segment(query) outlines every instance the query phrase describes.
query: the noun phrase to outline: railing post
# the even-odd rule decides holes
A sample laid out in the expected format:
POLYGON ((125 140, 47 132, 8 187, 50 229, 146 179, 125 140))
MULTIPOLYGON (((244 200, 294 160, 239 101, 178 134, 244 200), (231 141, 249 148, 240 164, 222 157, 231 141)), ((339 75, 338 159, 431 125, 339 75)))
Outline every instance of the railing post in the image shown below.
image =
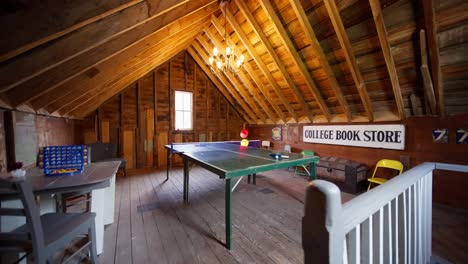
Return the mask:
POLYGON ((338 263, 342 263, 344 250, 344 232, 341 205, 341 196, 340 191, 337 186, 329 182, 321 180, 317 180, 310 183, 306 191, 305 212, 302 223, 302 241, 304 252, 305 263, 329 263, 333 264, 338 263))

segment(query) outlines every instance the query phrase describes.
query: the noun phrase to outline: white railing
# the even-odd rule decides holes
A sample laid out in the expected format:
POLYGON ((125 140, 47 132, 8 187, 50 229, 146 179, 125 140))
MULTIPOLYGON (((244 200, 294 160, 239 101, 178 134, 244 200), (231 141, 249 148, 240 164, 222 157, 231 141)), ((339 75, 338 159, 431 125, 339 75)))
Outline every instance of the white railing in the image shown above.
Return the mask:
POLYGON ((432 170, 437 169, 464 172, 468 172, 468 166, 437 163, 424 163, 357 197, 342 205, 340 192, 337 186, 327 181, 318 180, 310 183, 306 193, 305 214, 303 221, 303 245, 306 263, 429 263, 431 258, 432 218, 432 170))

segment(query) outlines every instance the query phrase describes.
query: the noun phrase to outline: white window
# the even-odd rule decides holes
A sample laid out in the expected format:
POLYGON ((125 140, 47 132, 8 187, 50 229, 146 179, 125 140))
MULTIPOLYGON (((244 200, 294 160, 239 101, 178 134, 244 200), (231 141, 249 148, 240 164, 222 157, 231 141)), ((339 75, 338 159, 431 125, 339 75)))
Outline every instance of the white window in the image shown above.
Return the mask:
POLYGON ((192 93, 190 92, 175 91, 175 130, 192 130, 193 127, 192 122, 192 101, 193 103, 192 97, 192 93))

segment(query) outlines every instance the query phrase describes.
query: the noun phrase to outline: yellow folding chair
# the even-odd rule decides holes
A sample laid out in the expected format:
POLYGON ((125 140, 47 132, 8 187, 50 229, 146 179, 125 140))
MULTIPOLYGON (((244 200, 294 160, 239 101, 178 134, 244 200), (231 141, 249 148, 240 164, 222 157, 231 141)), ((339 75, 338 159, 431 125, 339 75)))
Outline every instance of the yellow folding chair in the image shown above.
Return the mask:
POLYGON ((399 171, 399 175, 402 173, 403 169, 403 164, 399 161, 387 159, 383 159, 378 161, 375 168, 371 178, 368 178, 369 183, 368 188, 369 191, 370 189, 373 184, 378 185, 385 183, 388 180, 384 178, 375 177, 376 171, 380 168, 388 168, 393 169, 399 171))

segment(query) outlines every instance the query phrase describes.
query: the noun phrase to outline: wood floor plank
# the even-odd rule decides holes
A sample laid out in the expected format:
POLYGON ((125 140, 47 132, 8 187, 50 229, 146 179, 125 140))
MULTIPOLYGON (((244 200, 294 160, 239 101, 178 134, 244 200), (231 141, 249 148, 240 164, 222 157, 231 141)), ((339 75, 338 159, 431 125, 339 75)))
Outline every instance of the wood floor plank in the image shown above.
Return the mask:
MULTIPOLYGON (((221 263, 225 263, 230 264, 238 263, 233 256, 229 250, 227 250, 221 242, 220 239, 216 238, 216 234, 213 232, 208 224, 200 215, 195 209, 197 209, 193 206, 194 202, 196 204, 199 199, 199 195, 196 193, 192 193, 190 208, 189 212, 194 223, 194 224, 210 246, 214 253, 221 263)), ((172 183, 174 190, 178 193, 174 193, 178 199, 182 199, 183 193, 180 183, 173 180, 171 180, 171 185, 172 183)), ((180 173, 179 178, 183 177, 180 173)))
POLYGON ((177 201, 172 200, 168 194, 165 186, 167 183, 160 184, 151 176, 151 183, 161 206, 160 208, 163 214, 158 218, 162 227, 160 230, 163 236, 164 243, 164 247, 170 263, 187 263, 192 261, 190 252, 193 252, 193 246, 189 243, 187 243, 188 237, 181 226, 182 224, 174 213, 171 207, 173 203, 177 203, 177 201))
MULTIPOLYGON (((276 263, 268 256, 269 250, 266 249, 268 242, 263 240, 259 242, 248 234, 257 232, 248 224, 244 226, 233 225, 233 241, 237 235, 242 240, 239 244, 256 263, 276 263), (245 232, 241 229, 248 229, 249 231, 245 232)), ((204 175, 199 178, 206 180, 205 173, 206 172, 206 177, 212 177, 223 183, 225 180, 220 180, 217 176, 205 171, 202 171, 197 168, 191 171, 191 180, 190 184, 192 193, 200 190, 204 192, 208 192, 208 194, 202 195, 206 202, 207 202, 222 215, 222 220, 224 220, 224 213, 225 209, 224 202, 224 191, 216 190, 209 190, 204 188, 204 184, 199 184, 196 176, 198 172, 202 172, 204 175)), ((237 216, 234 203, 233 210, 233 222, 236 222, 237 216)))
MULTIPOLYGON (((267 256, 275 263, 289 263, 289 259, 295 263, 299 262, 303 259, 302 250, 298 251, 297 250, 285 249, 282 245, 287 241, 282 239, 283 237, 279 236, 274 232, 268 231, 269 227, 261 221, 258 221, 259 210, 246 210, 252 203, 251 199, 243 200, 238 200, 239 196, 242 197, 246 194, 242 192, 240 196, 236 194, 239 189, 236 189, 233 196, 233 224, 239 223, 237 226, 245 236, 267 256)), ((194 174, 193 176, 194 184, 200 183, 198 186, 202 188, 210 186, 207 182, 216 183, 215 187, 219 181, 224 181, 219 179, 201 182, 198 180, 199 174, 194 174)), ((251 185, 247 185, 244 181, 238 185, 238 188, 245 185, 250 190, 246 192, 254 193, 258 190, 257 186, 251 185)), ((213 202, 216 207, 223 207, 223 201, 219 200, 214 200, 213 202)), ((218 188, 217 192, 223 192, 223 188, 218 188)), ((277 229, 281 227, 280 224, 274 228, 277 229)), ((296 248, 299 243, 295 243, 296 248)), ((300 236, 300 232, 296 235, 300 236)), ((214 174, 212 177, 216 177, 214 174)))
MULTIPOLYGON (((172 208, 177 216, 183 224, 184 230, 188 236, 194 248, 194 256, 192 256, 194 262, 201 263, 213 264, 220 263, 226 263, 220 261, 214 253, 211 248, 207 240, 206 241, 207 236, 204 232, 200 232, 200 228, 198 225, 199 221, 198 216, 192 213, 192 209, 190 206, 183 204, 183 200, 181 195, 175 187, 173 181, 169 181, 165 183, 169 190, 170 195, 172 200, 177 201, 176 205, 181 205, 172 207, 172 208)), ((153 177, 159 184, 163 184, 162 177, 153 177)))
POLYGON ((130 198, 131 202, 130 207, 131 221, 132 261, 134 263, 148 263, 149 260, 146 237, 145 236, 142 214, 138 212, 138 208, 141 204, 140 200, 139 183, 143 177, 139 175, 140 176, 133 177, 130 183, 130 198))
MULTIPOLYGON (((210 264, 225 263, 231 264, 242 263, 303 263, 303 255, 301 243, 301 221, 303 214, 303 195, 308 183, 306 179, 291 172, 279 170, 260 174, 255 185, 247 184, 245 179, 240 183, 233 194, 233 249, 228 251, 224 246, 225 235, 224 216, 225 212, 224 195, 225 181, 200 167, 194 166, 190 172, 189 204, 183 204, 183 169, 177 168, 172 170, 170 180, 165 182, 165 171, 159 171, 118 179, 116 183, 115 220, 113 224, 106 228, 104 254, 100 256, 101 263, 206 263, 210 264)), ((440 208, 433 206, 433 247, 436 254, 452 261, 464 263, 467 245, 464 229, 468 213, 457 211, 455 218, 452 208, 440 208)))
MULTIPOLYGON (((104 254, 101 254, 99 259, 101 263, 115 263, 115 253, 117 237, 117 224, 111 224, 106 226, 104 234, 104 241, 105 241, 103 249, 104 254)), ((119 217, 120 209, 122 193, 122 184, 117 184, 116 182, 115 189, 115 194, 114 217, 114 223, 119 221, 119 217)), ((120 181, 117 177, 115 181, 120 181)))
POLYGON ((117 264, 127 264, 132 263, 131 237, 131 231, 130 208, 130 177, 125 177, 121 182, 122 186, 121 195, 121 203, 118 222, 116 247, 115 262, 117 264))
POLYGON ((155 211, 159 210, 159 204, 154 198, 154 191, 152 186, 147 177, 151 177, 151 174, 147 175, 144 175, 142 180, 139 181, 140 201, 141 199, 142 209, 141 207, 142 213, 144 230, 146 237, 147 246, 149 254, 149 263, 160 263, 162 264, 169 263, 165 252, 163 244, 164 242, 159 232, 158 222, 159 222, 154 212, 155 211))
MULTIPOLYGON (((194 209, 194 210, 203 220, 210 229, 210 233, 217 239, 220 244, 224 247, 225 239, 224 216, 224 207, 222 208, 223 213, 219 212, 219 208, 214 208, 211 204, 207 203, 207 199, 225 199, 220 197, 214 197, 213 193, 209 192, 198 194, 196 188, 195 190, 192 185, 190 192, 190 204, 194 209), (200 199, 196 198, 200 197, 200 199)), ((242 245, 244 244, 248 244, 247 240, 237 232, 233 232, 233 241, 232 248, 229 252, 238 263, 254 263, 255 261, 242 245)), ((173 172, 175 175, 170 179, 174 179, 179 190, 182 190, 182 177, 181 170, 173 172)))

